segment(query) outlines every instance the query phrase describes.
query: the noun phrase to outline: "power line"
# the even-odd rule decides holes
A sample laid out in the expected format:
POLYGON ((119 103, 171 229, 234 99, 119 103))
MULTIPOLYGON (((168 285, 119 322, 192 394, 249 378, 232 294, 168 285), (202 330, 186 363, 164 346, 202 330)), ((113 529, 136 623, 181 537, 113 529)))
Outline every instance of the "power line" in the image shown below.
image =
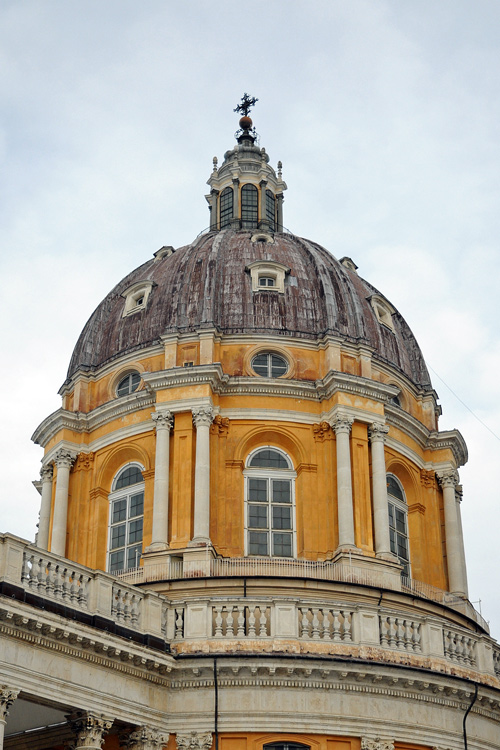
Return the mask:
POLYGON ((436 371, 432 368, 428 362, 426 362, 427 367, 431 370, 434 374, 447 388, 455 397, 475 418, 479 422, 500 442, 500 437, 478 416, 457 394, 436 371))

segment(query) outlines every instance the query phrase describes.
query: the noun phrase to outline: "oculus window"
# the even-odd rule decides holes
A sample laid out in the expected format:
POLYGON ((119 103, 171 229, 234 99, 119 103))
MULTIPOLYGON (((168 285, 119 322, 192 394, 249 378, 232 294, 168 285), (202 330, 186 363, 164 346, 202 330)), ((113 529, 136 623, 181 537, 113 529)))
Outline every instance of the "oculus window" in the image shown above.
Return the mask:
POLYGON ((113 492, 109 495, 110 505, 109 538, 108 551, 108 571, 114 573, 139 567, 139 563, 142 552, 144 505, 144 482, 141 469, 138 465, 132 464, 121 470, 113 482, 113 492))
POLYGON ((261 352, 253 357, 251 361, 252 368, 256 374, 262 377, 277 378, 281 377, 286 374, 289 368, 288 363, 285 358, 277 354, 270 352, 261 352))
POLYGON ((116 392, 119 397, 127 395, 132 393, 138 389, 141 379, 141 375, 137 372, 131 372, 122 378, 119 382, 117 386, 116 392))
POLYGON ((403 565, 402 575, 410 578, 410 564, 408 530, 408 509, 404 491, 399 481, 395 476, 388 474, 387 479, 388 508, 389 518, 389 527, 391 552, 398 557, 399 562, 403 565))
POLYGON ((246 554, 252 556, 292 557, 296 554, 295 549, 294 486, 295 474, 290 460, 281 450, 270 447, 257 450, 249 459, 245 473, 246 489, 245 518, 246 554))

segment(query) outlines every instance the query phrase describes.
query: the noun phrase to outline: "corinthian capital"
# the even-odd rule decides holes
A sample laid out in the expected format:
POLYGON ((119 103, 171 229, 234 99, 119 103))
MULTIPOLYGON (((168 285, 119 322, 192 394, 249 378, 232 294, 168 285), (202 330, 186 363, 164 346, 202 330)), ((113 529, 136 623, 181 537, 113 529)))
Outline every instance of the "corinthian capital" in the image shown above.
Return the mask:
POLYGON ((336 434, 345 433, 349 434, 354 420, 351 416, 340 414, 335 416, 331 422, 331 425, 336 434))
POLYGON ((459 482, 459 478, 457 470, 449 470, 449 471, 438 473, 436 474, 438 481, 442 488, 449 487, 455 488, 459 482))
POLYGON ((55 455, 54 462, 58 469, 61 468, 66 468, 70 469, 74 462, 76 458, 76 454, 69 451, 65 449, 60 449, 55 455))
POLYGON ((168 410, 160 412, 155 412, 151 414, 152 419, 155 423, 157 432, 160 429, 166 429, 170 430, 173 428, 174 420, 172 412, 168 410))
POLYGON ((40 474, 41 480, 42 482, 47 481, 52 481, 53 477, 53 467, 51 464, 43 466, 40 470, 40 474))
POLYGON ((214 412, 212 408, 208 407, 200 407, 200 408, 193 410, 193 422, 196 428, 200 426, 210 426, 214 418, 214 412))
POLYGON ((14 701, 17 697, 19 690, 11 688, 5 685, 0 685, 0 721, 4 720, 8 714, 10 707, 14 701))
POLYGON ((142 726, 125 736, 121 737, 121 745, 125 747, 129 750, 158 750, 164 746, 168 741, 168 733, 163 733, 149 726, 142 726))
POLYGON ((183 734, 176 733, 176 741, 178 750, 210 750, 212 743, 212 733, 210 732, 203 733, 195 732, 183 734))
POLYGON ((375 422, 369 425, 369 438, 371 442, 385 442, 385 438, 389 430, 388 426, 380 422, 375 422))
POLYGON ((113 720, 105 717, 104 715, 98 715, 82 711, 77 711, 68 717, 72 730, 76 737, 76 741, 75 748, 96 748, 96 750, 101 748, 105 735, 111 727, 113 720))
POLYGON ((375 738, 373 739, 365 737, 361 739, 361 750, 394 750, 394 740, 386 739, 375 738))

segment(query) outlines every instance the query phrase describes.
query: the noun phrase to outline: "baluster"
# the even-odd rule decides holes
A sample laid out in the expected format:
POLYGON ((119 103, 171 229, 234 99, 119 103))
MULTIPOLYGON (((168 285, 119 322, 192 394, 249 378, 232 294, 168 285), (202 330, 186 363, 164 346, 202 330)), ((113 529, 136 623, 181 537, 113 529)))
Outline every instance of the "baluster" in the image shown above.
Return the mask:
POLYGON ((396 635, 397 631, 396 618, 392 617, 387 617, 388 627, 388 642, 390 647, 393 648, 397 646, 396 635))
POLYGON ((257 608, 253 605, 248 608, 248 636, 253 639, 256 635, 256 622, 255 609, 257 608))
POLYGON ((415 624, 413 631, 413 650, 417 652, 421 652, 421 624, 415 624))
POLYGON ((57 565, 55 570, 54 583, 54 598, 58 599, 62 598, 63 587, 63 583, 61 571, 61 566, 57 565))
POLYGON ((463 663, 464 659, 463 638, 457 634, 455 634, 454 640, 456 659, 459 663, 463 663))
POLYGON ((259 637, 265 637, 269 634, 268 631, 268 625, 267 621, 268 613, 268 608, 264 606, 259 606, 259 611, 260 615, 259 620, 259 637))
POLYGON ((389 646, 389 639, 388 630, 389 626, 388 622, 386 618, 379 617, 379 621, 380 641, 382 646, 389 646))
POLYGON ((245 630, 245 610, 244 606, 238 605, 237 610, 238 614, 237 621, 237 637, 243 637, 246 635, 245 630))
POLYGON ((330 633, 330 629, 329 610, 325 608, 325 609, 322 608, 317 611, 321 614, 320 627, 320 638, 329 640, 331 638, 330 633))
POLYGON ((47 564, 47 569, 45 587, 46 596, 49 598, 52 598, 54 591, 54 584, 55 570, 53 565, 50 561, 47 564))
POLYGON ((405 620, 405 633, 404 637, 405 643, 405 650, 413 650, 412 633, 414 627, 414 623, 409 620, 405 620))
POLYGON ((91 580, 82 575, 80 578, 80 584, 78 596, 79 602, 80 607, 87 609, 88 607, 88 584, 91 580))
POLYGON ((343 640, 348 642, 352 642, 352 614, 348 612, 343 612, 343 624, 344 628, 343 636, 343 640))
POLYGON ((123 622, 128 623, 130 619, 130 597, 129 592, 125 592, 123 595, 123 622))
POLYGON ((70 599, 72 604, 78 604, 78 585, 76 573, 75 571, 72 571, 70 578, 70 599))
POLYGON ((131 598, 130 614, 131 624, 134 626, 138 625, 141 600, 134 594, 131 598))
POLYGON ((300 608, 299 611, 299 617, 300 637, 305 638, 309 637, 309 610, 300 608))
POLYGON ((225 607, 226 615, 226 637, 230 637, 234 636, 234 629, 233 610, 233 606, 232 605, 225 607))
POLYGON ((33 555, 32 559, 31 576, 30 574, 29 584, 30 588, 34 589, 38 589, 39 575, 40 569, 39 560, 37 556, 33 555))
POLYGON ((175 639, 179 639, 183 638, 184 632, 184 612, 183 608, 176 608, 175 611, 176 616, 175 625, 175 639))
POLYGON ((397 648, 401 649, 404 648, 404 622, 401 618, 396 618, 396 628, 397 648))
POLYGON ((340 615, 340 611, 336 610, 333 610, 333 641, 342 641, 341 624, 340 615))
POLYGON ((312 608, 313 615, 312 624, 312 639, 316 640, 319 639, 319 627, 320 625, 318 617, 319 609, 317 608, 312 608))
POLYGON ((70 600, 70 581, 69 572, 67 568, 63 568, 61 572, 62 580, 62 597, 64 601, 70 600))
POLYGON ((30 572, 31 562, 31 556, 25 552, 23 556, 23 563, 21 575, 21 583, 25 586, 29 585, 30 572))
POLYGON ((472 666, 476 666, 476 645, 475 641, 471 638, 469 639, 470 649, 470 662, 472 666))
POLYGON ((223 622, 222 611, 223 608, 222 605, 216 605, 214 609, 216 614, 215 619, 215 631, 214 633, 215 637, 221 638, 223 635, 222 626, 223 622))

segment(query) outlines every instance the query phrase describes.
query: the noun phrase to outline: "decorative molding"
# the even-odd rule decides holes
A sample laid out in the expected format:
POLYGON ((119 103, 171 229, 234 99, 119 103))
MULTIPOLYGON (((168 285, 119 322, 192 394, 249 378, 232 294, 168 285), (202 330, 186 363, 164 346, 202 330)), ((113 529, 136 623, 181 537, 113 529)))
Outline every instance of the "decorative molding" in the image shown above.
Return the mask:
POLYGON ((176 742, 178 750, 210 750, 213 741, 211 732, 206 732, 202 733, 193 731, 193 732, 183 734, 178 732, 176 735, 176 742))
POLYGON ((455 488, 459 483, 459 479, 458 472, 452 469, 447 471, 440 472, 436 472, 436 476, 439 483, 442 488, 449 487, 455 488))
POLYGON ((210 430, 211 434, 219 436, 223 436, 227 435, 229 428, 230 421, 228 417, 223 417, 220 415, 216 415, 214 419, 210 430))
POLYGON ((318 442, 322 442, 326 439, 333 439, 333 432, 332 427, 327 421, 323 421, 320 423, 316 423, 312 425, 314 441, 318 442))
POLYGON ((143 378, 146 389, 151 393, 167 388, 206 384, 210 385, 213 391, 219 393, 223 387, 229 380, 229 376, 223 373, 222 367, 220 363, 201 365, 187 368, 183 367, 178 367, 151 373, 144 373, 143 378))
POLYGON ((331 421, 331 426, 334 431, 336 435, 344 433, 345 434, 350 434, 352 426, 354 422, 354 418, 350 416, 345 414, 337 413, 331 421))
POLYGON ((72 731, 76 736, 76 748, 101 748, 106 734, 112 726, 113 720, 102 715, 93 714, 89 712, 81 711, 77 711, 68 716, 72 731))
POLYGON ((421 485, 428 489, 436 489, 436 476, 435 471, 423 469, 421 469, 420 473, 420 477, 421 485))
POLYGON ((361 739, 361 750, 394 750, 394 740, 388 739, 381 739, 378 737, 374 739, 363 737, 361 739))
POLYGON ((64 468, 71 469, 77 457, 76 454, 63 448, 58 450, 53 459, 55 464, 58 469, 64 468))
POLYGON ((77 457, 77 458, 74 470, 76 471, 83 470, 90 470, 93 465, 95 456, 94 452, 84 453, 86 452, 80 452, 77 457))
POLYGON ((47 464, 49 465, 45 465, 40 469, 40 473, 41 481, 43 482, 48 481, 52 481, 53 479, 53 465, 51 464, 47 464))
POLYGON ((466 444, 463 437, 457 429, 440 432, 431 432, 427 442, 427 447, 433 450, 439 450, 448 449, 452 451, 457 467, 458 468, 466 464, 468 460, 468 453, 466 444))
POLYGON ((149 726, 144 725, 126 734, 121 734, 119 738, 121 747, 125 747, 129 750, 157 750, 165 745, 168 741, 169 735, 149 726))
POLYGON ((11 688, 5 685, 0 685, 0 723, 5 722, 6 717, 8 716, 9 710, 11 706, 19 694, 20 690, 18 689, 11 688))

